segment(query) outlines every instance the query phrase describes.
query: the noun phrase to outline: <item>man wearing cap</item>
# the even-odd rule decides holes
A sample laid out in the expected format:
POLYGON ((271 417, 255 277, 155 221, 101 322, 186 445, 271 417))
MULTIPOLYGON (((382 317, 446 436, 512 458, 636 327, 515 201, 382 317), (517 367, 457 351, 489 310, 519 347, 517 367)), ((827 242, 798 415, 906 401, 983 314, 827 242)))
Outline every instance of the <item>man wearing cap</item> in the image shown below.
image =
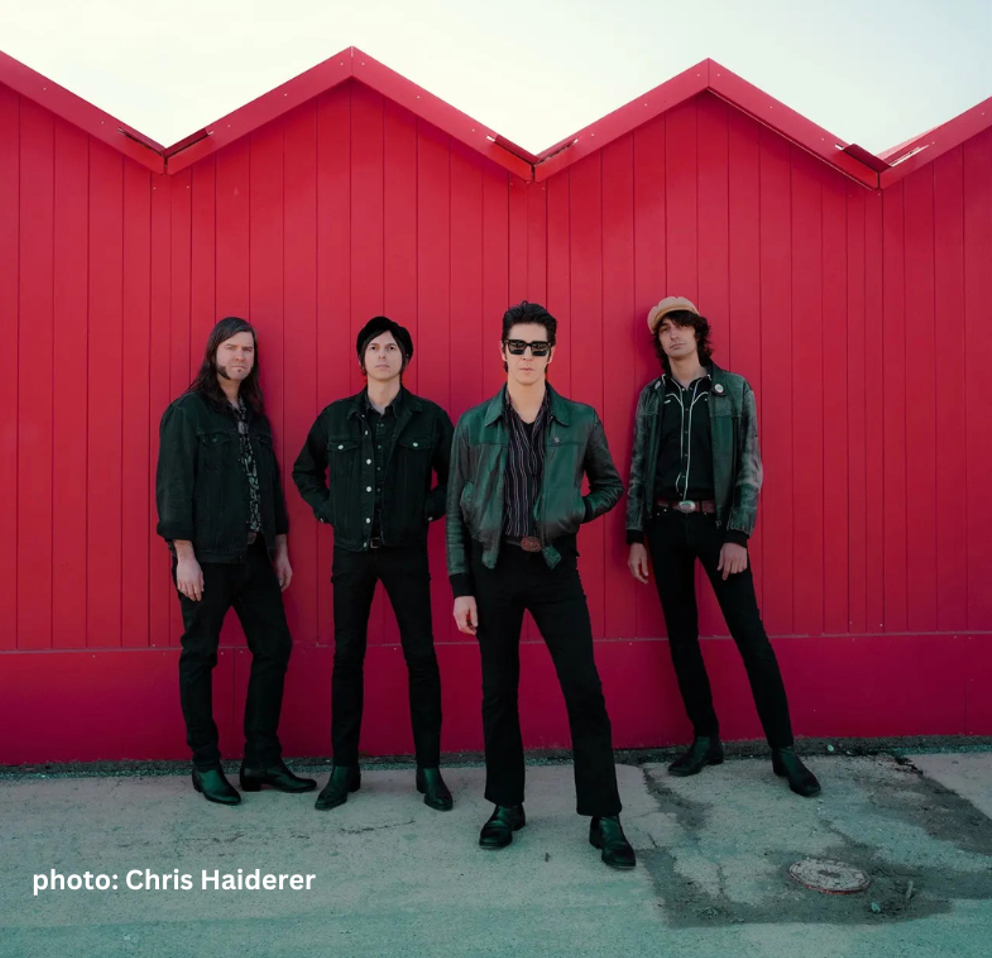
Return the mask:
POLYGON ((452 808, 452 797, 439 772, 441 713, 440 677, 433 642, 427 535, 429 521, 443 516, 453 427, 446 411, 402 387, 402 375, 414 352, 409 330, 381 315, 370 320, 357 335, 356 349, 367 386, 357 395, 331 403, 320 413, 293 468, 293 480, 318 519, 334 528, 333 591, 335 646, 332 685, 332 730, 333 766, 328 784, 319 794, 315 807, 323 811, 343 804, 360 786, 358 751, 363 705, 363 670, 369 616, 376 584, 381 579, 396 616, 409 678, 409 699, 417 766, 415 783, 428 806, 443 811, 452 808))
POLYGON ((760 719, 772 752, 774 773, 786 778, 792 791, 807 798, 821 792, 818 781, 796 756, 786 694, 777 659, 761 622, 746 545, 754 528, 762 476, 754 394, 745 378, 722 370, 711 360, 710 325, 687 298, 667 297, 648 312, 648 325, 663 373, 643 388, 637 407, 626 520, 630 572, 641 583, 649 582, 649 553, 666 623, 671 654, 681 695, 694 730, 693 745, 669 767, 670 774, 687 777, 723 760, 718 722, 700 649, 694 579, 694 563, 699 559, 711 582, 733 638, 743 659, 760 719))
POLYGON ((619 501, 623 487, 610 455, 602 424, 594 408, 562 397, 547 383, 547 369, 553 359, 557 322, 543 307, 524 301, 505 312, 500 349, 508 382, 495 396, 460 417, 453 442, 447 509, 447 559, 455 600, 453 613, 460 632, 477 636, 481 655, 483 692, 482 712, 486 763, 486 798, 497 806, 481 831, 479 843, 485 849, 505 848, 525 822, 523 805, 525 770, 518 705, 520 634, 525 610, 530 612, 552 656, 565 700, 572 740, 578 814, 591 817, 589 841, 602 851, 602 861, 615 868, 632 868, 637 862, 618 819, 621 808, 612 749, 611 727, 595 662, 590 617, 578 571, 576 537, 580 525, 605 513, 619 501), (582 496, 583 475, 589 480, 589 494, 582 496))

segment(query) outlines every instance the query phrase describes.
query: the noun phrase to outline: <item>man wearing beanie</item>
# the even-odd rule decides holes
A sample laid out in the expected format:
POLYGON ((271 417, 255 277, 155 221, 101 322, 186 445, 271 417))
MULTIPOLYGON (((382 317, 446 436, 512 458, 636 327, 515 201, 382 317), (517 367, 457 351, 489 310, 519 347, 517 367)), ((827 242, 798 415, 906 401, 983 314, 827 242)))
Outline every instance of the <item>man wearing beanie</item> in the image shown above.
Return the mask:
POLYGON ((332 772, 314 807, 323 811, 343 804, 360 786, 358 755, 363 703, 363 670, 369 615, 377 581, 382 581, 396 616, 409 676, 409 699, 417 766, 415 785, 429 807, 449 811, 454 801, 439 772, 441 712, 440 678, 433 642, 427 538, 428 523, 444 514, 450 450, 453 428, 447 413, 436 404, 412 394, 402 386, 402 374, 414 353, 410 331, 384 316, 371 318, 357 335, 356 349, 368 386, 356 395, 331 403, 319 415, 293 468, 293 480, 319 521, 330 524, 334 531, 333 581, 335 645, 332 685, 332 772))
POLYGON ((720 369, 711 359, 710 324, 688 299, 672 296, 664 299, 648 313, 648 327, 663 374, 643 387, 637 407, 626 520, 630 572, 641 583, 649 582, 649 553, 667 628, 670 650, 681 695, 695 734, 691 747, 668 768, 674 776, 690 776, 724 760, 718 723, 699 643, 694 571, 697 558, 710 580, 732 636, 742 656, 764 732, 772 751, 773 769, 798 794, 807 798, 821 792, 819 782, 796 755, 785 688, 775 654, 764 628, 758 608, 746 544, 754 528, 762 477, 754 393, 744 377, 720 369))

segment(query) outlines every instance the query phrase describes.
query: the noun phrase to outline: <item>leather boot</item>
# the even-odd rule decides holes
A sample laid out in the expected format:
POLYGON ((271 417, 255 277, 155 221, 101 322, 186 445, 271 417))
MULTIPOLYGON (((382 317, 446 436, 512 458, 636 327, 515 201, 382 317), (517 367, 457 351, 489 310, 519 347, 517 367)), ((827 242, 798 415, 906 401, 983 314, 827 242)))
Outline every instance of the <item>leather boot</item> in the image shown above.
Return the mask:
POLYGON ((668 773, 678 777, 685 777, 697 774, 706 766, 721 764, 724 759, 722 745, 718 737, 705 737, 701 736, 695 738, 687 751, 674 762, 668 766, 668 773))
POLYGON ((281 760, 265 768, 253 768, 242 765, 240 771, 240 783, 243 792, 257 792, 265 785, 283 792, 296 793, 310 791, 316 788, 316 780, 297 776, 281 760))
POLYGON ((192 782, 196 791, 202 794, 207 801, 232 806, 241 804, 241 797, 237 790, 227 780, 222 769, 216 768, 202 770, 194 767, 192 771, 192 782))
POLYGON ((453 805, 453 799, 450 791, 444 781, 438 768, 424 768, 418 767, 416 773, 416 789, 424 795, 424 803, 435 810, 444 811, 452 809, 453 805))
POLYGON ((636 856, 623 831, 618 815, 610 816, 595 816, 591 819, 589 838, 590 844, 602 850, 601 860, 611 867, 619 869, 630 869, 636 866, 636 856))
POLYGON ((801 761, 792 747, 773 750, 773 770, 776 775, 787 778, 790 789, 795 793, 803 797, 813 797, 821 792, 821 787, 816 777, 801 761))
POLYGON ((508 807, 496 805, 494 811, 481 830, 479 844, 483 848, 489 850, 499 849, 507 846, 512 842, 513 832, 518 830, 525 826, 526 820, 522 804, 508 807))
POLYGON ((328 810, 344 804, 347 800, 349 792, 354 792, 359 790, 361 782, 360 768, 356 766, 333 766, 328 783, 320 793, 315 803, 315 808, 319 810, 328 810))

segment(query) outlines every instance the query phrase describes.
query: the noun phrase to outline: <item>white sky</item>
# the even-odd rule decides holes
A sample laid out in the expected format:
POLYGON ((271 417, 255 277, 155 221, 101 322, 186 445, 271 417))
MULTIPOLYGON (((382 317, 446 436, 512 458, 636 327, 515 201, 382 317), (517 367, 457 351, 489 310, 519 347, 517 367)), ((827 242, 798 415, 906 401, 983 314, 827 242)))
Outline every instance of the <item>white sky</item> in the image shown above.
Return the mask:
POLYGON ((708 56, 845 140, 878 152, 939 124, 992 95, 992 0, 620 0, 285 0, 277 4, 255 0, 174 0, 155 4, 141 0, 0 0, 0 49, 156 140, 171 144, 352 44, 522 146, 536 153, 708 56))

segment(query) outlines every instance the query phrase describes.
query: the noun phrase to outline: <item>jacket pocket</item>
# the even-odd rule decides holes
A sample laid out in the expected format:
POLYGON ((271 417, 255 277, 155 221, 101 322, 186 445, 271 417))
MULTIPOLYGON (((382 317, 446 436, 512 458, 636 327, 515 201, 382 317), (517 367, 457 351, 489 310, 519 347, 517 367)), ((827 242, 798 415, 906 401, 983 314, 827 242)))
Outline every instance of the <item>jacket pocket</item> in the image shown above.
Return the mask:
MULTIPOLYGON (((358 441, 347 437, 330 437, 327 442, 328 473, 331 481, 346 482, 354 475, 360 453, 358 441)), ((336 494, 332 488, 332 496, 336 494)))
POLYGON ((215 473, 221 473, 237 462, 238 455, 235 451, 236 437, 233 433, 226 431, 199 433, 199 468, 206 472, 215 473))

